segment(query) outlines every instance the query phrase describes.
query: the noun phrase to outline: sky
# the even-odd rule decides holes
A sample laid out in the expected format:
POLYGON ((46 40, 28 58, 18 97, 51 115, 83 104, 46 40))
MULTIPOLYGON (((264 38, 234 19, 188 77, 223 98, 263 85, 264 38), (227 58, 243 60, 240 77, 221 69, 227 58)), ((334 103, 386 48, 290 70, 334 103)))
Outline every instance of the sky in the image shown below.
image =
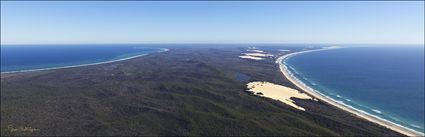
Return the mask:
POLYGON ((173 2, 125 1, 121 2, 115 1, 93 1, 89 2, 79 1, 14 1, 1 1, 1 44, 50 44, 105 43, 335 43, 406 44, 424 44, 424 1, 396 2, 378 2, 320 1, 316 2, 308 1, 295 2, 291 1, 247 2, 238 1, 228 2, 221 1, 173 2))

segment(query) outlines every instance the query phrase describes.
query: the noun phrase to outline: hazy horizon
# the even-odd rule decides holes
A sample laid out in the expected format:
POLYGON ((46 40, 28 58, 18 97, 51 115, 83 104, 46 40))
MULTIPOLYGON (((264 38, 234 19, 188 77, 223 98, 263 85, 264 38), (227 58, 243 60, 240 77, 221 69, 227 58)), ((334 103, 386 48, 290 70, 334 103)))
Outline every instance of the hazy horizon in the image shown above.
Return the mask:
POLYGON ((127 45, 125 44, 132 45, 168 45, 166 44, 175 45, 191 44, 196 45, 247 45, 252 44, 253 46, 272 45, 298 45, 303 46, 311 44, 312 45, 323 45, 336 46, 340 46, 349 45, 347 46, 358 45, 360 46, 365 45, 389 45, 389 46, 393 45, 395 46, 400 45, 425 46, 425 43, 286 43, 282 42, 272 43, 263 42, 243 43, 228 43, 222 42, 224 43, 206 42, 203 43, 199 42, 168 42, 170 43, 162 42, 153 42, 149 43, 145 42, 147 43, 4 43, 0 45, 3 46, 24 45, 127 45))
POLYGON ((47 2, 1 1, 1 45, 40 44, 171 44, 175 43, 192 44, 202 43, 209 44, 252 44, 256 43, 277 44, 401 44, 424 45, 424 1, 411 2, 317 2, 295 2, 291 1, 271 2, 219 2, 215 1, 195 2, 149 2, 127 1, 122 2, 106 1, 86 2, 80 1, 64 2, 66 1, 55 2, 51 1, 47 2))

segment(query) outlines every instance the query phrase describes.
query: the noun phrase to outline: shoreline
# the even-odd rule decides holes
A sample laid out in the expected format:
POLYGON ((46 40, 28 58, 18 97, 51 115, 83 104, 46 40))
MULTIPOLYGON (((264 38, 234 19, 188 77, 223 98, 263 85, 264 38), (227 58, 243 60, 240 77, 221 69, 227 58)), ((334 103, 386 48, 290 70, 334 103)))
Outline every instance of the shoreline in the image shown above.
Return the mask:
POLYGON ((279 57, 276 61, 276 62, 279 66, 280 70, 284 76, 286 78, 297 87, 304 91, 306 93, 331 105, 362 118, 390 129, 392 130, 408 136, 424 136, 424 134, 396 123, 390 121, 368 113, 364 111, 360 110, 357 109, 353 107, 343 103, 340 103, 331 98, 326 96, 321 93, 316 91, 310 87, 300 81, 294 76, 290 72, 282 61, 283 61, 289 57, 295 55, 303 53, 320 51, 332 49, 336 49, 334 48, 320 48, 322 49, 317 49, 301 51, 297 52, 290 53, 279 57))
MULTIPOLYGON (((143 56, 150 54, 152 53, 146 53, 147 54, 143 54, 132 56, 119 59, 112 60, 100 62, 95 63, 81 64, 77 65, 73 65, 58 67, 51 67, 47 68, 35 69, 21 70, 13 71, 1 72, 0 74, 9 74, 18 73, 33 72, 38 71, 53 70, 62 69, 71 68, 80 67, 96 65, 105 64, 121 61, 127 60, 143 56)), ((162 51, 154 52, 153 53, 159 53, 169 51, 169 49, 165 48, 158 48, 162 51)))

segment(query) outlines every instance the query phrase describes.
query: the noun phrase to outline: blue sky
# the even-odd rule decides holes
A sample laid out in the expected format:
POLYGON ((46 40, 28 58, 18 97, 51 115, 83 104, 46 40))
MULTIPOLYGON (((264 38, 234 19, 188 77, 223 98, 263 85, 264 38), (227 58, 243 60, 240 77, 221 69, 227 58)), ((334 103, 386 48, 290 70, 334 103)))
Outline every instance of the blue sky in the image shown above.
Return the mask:
POLYGON ((212 1, 206 2, 139 2, 135 1, 117 2, 96 1, 88 2, 79 1, 67 2, 63 1, 55 2, 9 2, 1 1, 1 44, 75 43, 270 43, 361 43, 424 44, 424 1, 412 2, 310 2, 306 1, 300 2, 217 2, 212 1))

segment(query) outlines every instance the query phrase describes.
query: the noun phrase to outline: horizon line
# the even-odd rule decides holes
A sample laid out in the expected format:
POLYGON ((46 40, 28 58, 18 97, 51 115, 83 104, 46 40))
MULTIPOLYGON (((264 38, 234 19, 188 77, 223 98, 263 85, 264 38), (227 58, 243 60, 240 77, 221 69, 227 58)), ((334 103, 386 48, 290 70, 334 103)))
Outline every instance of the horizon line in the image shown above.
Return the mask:
POLYGON ((128 44, 132 45, 143 44, 202 44, 252 44, 292 44, 296 45, 300 44, 304 44, 325 45, 365 45, 363 44, 372 45, 425 45, 425 43, 325 43, 317 42, 319 43, 307 42, 127 42, 109 42, 107 43, 0 43, 0 46, 21 45, 84 45, 98 45, 105 44, 109 45, 114 44, 128 44))

